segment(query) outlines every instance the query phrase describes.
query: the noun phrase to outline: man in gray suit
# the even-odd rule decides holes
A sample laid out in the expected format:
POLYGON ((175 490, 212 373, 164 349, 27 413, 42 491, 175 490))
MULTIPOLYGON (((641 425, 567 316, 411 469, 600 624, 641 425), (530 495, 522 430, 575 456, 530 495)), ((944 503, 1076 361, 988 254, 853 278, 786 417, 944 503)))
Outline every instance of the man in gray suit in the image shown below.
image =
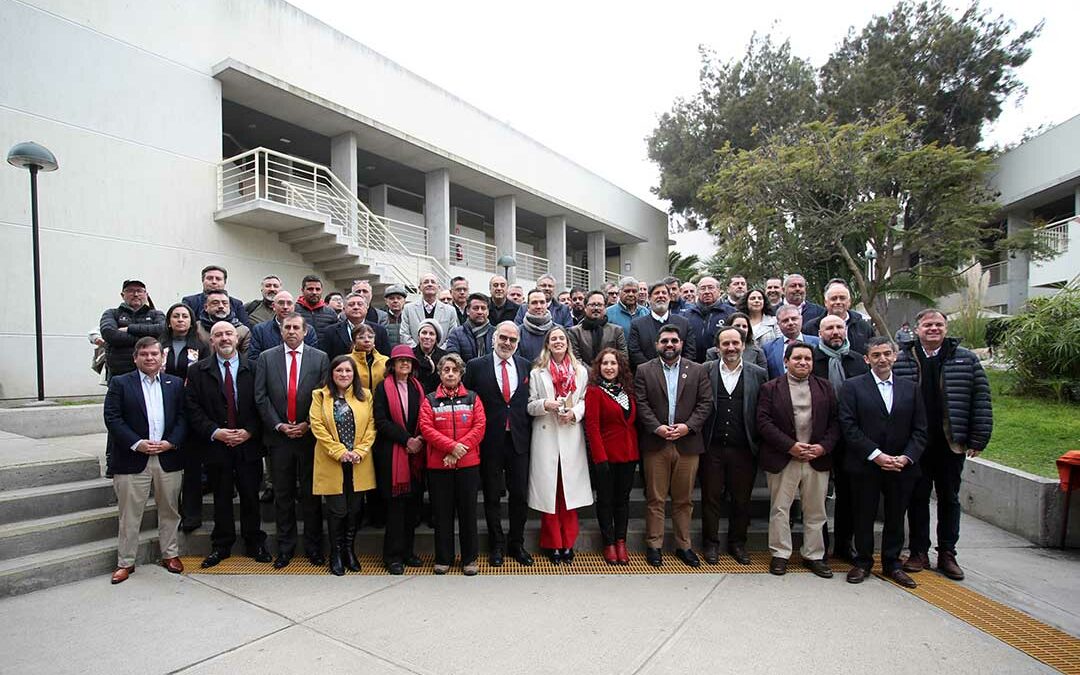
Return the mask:
POLYGON ((457 313, 453 306, 438 301, 439 284, 434 274, 425 274, 420 278, 419 287, 422 298, 418 301, 409 303, 402 310, 402 316, 400 326, 400 343, 415 347, 418 343, 418 334, 420 327, 420 323, 426 319, 433 319, 440 325, 444 339, 438 347, 445 348, 445 340, 449 335, 451 330, 458 325, 457 313))
POLYGON ((739 564, 749 565, 751 561, 746 549, 752 492, 755 479, 758 432, 756 421, 759 388, 769 379, 766 369, 742 360, 746 335, 740 328, 728 327, 718 332, 716 340, 721 359, 705 362, 713 394, 713 411, 703 431, 706 438, 705 451, 701 458, 699 470, 702 488, 703 557, 708 564, 717 564, 719 553, 719 523, 725 492, 730 500, 727 550, 739 564))
POLYGON ((277 540, 277 556, 273 567, 280 569, 288 565, 294 553, 297 539, 297 520, 296 516, 297 482, 304 521, 304 550, 309 561, 316 566, 322 566, 322 516, 319 498, 311 494, 314 452, 314 438, 309 428, 308 416, 313 390, 324 385, 329 369, 328 358, 324 352, 304 344, 305 320, 300 314, 290 313, 283 318, 281 326, 283 344, 260 353, 255 369, 255 401, 265 428, 264 439, 269 451, 273 476, 277 540))

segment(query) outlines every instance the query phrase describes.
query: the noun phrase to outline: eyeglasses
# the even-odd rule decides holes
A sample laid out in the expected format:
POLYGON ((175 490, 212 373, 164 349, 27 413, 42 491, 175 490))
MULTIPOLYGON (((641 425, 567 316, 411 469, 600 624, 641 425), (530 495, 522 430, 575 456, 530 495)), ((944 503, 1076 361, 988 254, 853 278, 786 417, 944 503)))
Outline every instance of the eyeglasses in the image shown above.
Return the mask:
POLYGON ((595 302, 591 302, 593 303, 588 303, 587 302, 586 307, 595 308, 603 308, 606 304, 602 302, 597 303, 595 302))
POLYGON ((677 345, 682 341, 678 338, 662 338, 658 340, 658 344, 665 345, 677 345))
POLYGON ((506 342, 512 344, 516 343, 520 340, 518 337, 502 335, 498 335, 498 340, 501 342, 506 342))

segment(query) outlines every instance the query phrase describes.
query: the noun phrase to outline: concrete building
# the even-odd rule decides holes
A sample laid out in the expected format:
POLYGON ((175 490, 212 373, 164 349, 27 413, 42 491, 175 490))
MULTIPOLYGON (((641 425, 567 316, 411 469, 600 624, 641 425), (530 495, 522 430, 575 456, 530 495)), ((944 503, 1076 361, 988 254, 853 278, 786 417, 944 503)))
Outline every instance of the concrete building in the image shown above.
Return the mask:
MULTIPOLYGON (((303 274, 318 272, 332 288, 345 289, 358 277, 372 281, 377 298, 388 283, 414 284, 420 273, 433 272, 444 284, 459 273, 483 291, 503 254, 515 257, 517 281, 527 284, 546 271, 569 285, 596 286, 623 273, 654 280, 666 272, 667 218, 661 211, 281 0, 193 0, 181 3, 41 0, 0 0, 0 24, 8 28, 0 72, 0 148, 33 139, 56 153, 61 170, 40 176, 46 387, 49 396, 100 394, 85 337, 106 307, 117 306, 122 279, 142 278, 159 309, 200 288, 199 269, 212 262, 229 269, 229 293, 246 301, 257 297, 261 276, 275 272, 295 294, 303 274)), ((32 396, 34 340, 30 251, 30 208, 26 172, 7 167, 0 174, 0 249, 5 327, 0 335, 0 399, 32 396)))

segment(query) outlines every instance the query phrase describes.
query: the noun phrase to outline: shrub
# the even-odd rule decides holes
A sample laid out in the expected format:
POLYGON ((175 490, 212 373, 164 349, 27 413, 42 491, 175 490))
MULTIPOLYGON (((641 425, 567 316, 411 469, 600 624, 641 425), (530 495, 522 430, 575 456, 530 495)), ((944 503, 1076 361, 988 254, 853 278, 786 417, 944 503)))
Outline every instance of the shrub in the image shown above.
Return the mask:
POLYGON ((1059 401, 1080 400, 1080 288, 1073 283, 1053 297, 1031 299, 1024 312, 1009 321, 1004 342, 1006 355, 1012 362, 1017 375, 1017 387, 1021 392, 1039 394, 1053 394, 1059 401))

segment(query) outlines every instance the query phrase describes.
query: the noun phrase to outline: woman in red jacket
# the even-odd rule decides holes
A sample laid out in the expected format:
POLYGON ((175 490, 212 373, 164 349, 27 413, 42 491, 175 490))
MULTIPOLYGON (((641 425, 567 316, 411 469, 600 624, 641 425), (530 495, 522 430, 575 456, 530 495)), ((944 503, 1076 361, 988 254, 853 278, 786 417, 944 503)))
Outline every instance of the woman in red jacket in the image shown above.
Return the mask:
POLYGON ((425 397, 420 410, 419 426, 427 447, 428 486, 431 497, 435 542, 435 574, 447 574, 454 559, 454 519, 457 515, 463 574, 470 576, 478 573, 477 493, 480 485, 479 462, 479 447, 485 432, 486 420, 481 400, 460 384, 465 365, 459 355, 451 353, 442 357, 437 366, 441 382, 434 392, 425 397))
POLYGON ((629 499, 639 455, 635 425, 636 407, 631 374, 627 358, 621 351, 606 347, 594 358, 589 386, 585 398, 584 426, 591 460, 594 468, 594 485, 597 494, 596 511, 604 543, 603 556, 608 564, 628 564, 628 555, 625 544, 629 514, 629 499))

